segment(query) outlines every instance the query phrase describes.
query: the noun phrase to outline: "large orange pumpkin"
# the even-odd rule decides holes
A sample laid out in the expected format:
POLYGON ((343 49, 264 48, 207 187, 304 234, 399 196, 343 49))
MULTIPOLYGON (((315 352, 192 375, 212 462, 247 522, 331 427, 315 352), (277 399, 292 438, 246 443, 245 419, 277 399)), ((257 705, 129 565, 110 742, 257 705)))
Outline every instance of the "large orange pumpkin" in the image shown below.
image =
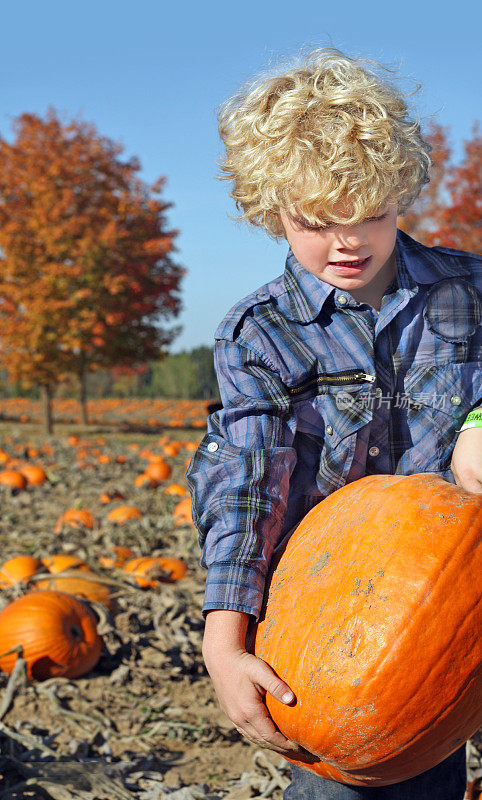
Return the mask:
POLYGON ((28 679, 39 680, 60 676, 74 678, 84 674, 93 668, 99 659, 102 648, 102 638, 97 632, 96 618, 89 606, 71 595, 53 591, 39 591, 26 594, 6 606, 0 613, 0 669, 11 674, 17 659, 17 653, 4 654, 16 647, 21 646, 27 666, 28 679))
POLYGON ((293 689, 297 699, 290 707, 266 695, 267 709, 282 732, 317 756, 315 763, 293 762, 329 779, 349 784, 381 786, 403 781, 433 767, 462 745, 482 724, 482 497, 450 483, 434 473, 411 475, 371 475, 346 485, 312 508, 274 558, 263 611, 255 633, 254 651, 293 689))

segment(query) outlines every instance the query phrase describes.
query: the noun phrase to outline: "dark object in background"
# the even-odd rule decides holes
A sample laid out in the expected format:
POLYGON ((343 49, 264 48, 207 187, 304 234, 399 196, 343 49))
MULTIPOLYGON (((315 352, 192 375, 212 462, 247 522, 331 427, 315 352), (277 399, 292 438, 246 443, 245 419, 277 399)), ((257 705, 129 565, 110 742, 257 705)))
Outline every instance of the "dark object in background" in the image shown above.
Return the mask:
POLYGON ((210 415, 215 412, 222 409, 223 407, 222 403, 215 402, 214 403, 208 404, 207 407, 208 414, 210 415))

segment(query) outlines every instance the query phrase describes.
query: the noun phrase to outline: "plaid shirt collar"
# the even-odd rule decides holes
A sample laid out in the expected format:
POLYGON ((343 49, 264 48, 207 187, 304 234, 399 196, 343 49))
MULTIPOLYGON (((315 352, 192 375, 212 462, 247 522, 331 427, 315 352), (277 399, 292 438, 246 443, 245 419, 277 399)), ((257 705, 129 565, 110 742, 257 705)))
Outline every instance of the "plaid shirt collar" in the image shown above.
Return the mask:
MULTIPOLYGON (((446 253, 442 255, 418 242, 401 230, 397 229, 395 249, 397 262, 397 272, 393 281, 387 289, 386 294, 394 293, 398 291, 402 294, 416 294, 418 284, 431 284, 441 279, 460 275, 460 263, 456 256, 446 253)), ((308 323, 316 319, 328 298, 336 291, 337 288, 314 276, 299 263, 290 248, 288 253, 284 275, 284 283, 286 291, 286 306, 283 310, 286 316, 295 322, 308 323)))

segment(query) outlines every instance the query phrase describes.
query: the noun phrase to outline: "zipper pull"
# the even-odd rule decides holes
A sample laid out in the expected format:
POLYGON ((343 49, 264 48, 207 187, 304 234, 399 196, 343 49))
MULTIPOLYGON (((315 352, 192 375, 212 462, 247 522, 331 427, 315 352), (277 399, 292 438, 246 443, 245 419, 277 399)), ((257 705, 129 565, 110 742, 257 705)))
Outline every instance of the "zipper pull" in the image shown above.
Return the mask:
POLYGON ((376 376, 368 374, 361 372, 363 373, 358 373, 356 377, 359 377, 372 383, 376 381, 376 376))

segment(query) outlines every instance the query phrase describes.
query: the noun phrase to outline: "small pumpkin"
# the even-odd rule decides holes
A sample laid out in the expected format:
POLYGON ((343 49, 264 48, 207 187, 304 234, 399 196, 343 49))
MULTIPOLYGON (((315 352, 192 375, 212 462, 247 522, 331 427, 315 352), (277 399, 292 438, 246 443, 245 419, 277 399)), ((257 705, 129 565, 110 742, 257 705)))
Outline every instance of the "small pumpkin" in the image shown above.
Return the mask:
POLYGON ((158 588, 159 584, 163 582, 170 582, 183 578, 187 570, 187 565, 180 559, 165 557, 139 557, 128 561, 123 565, 123 570, 134 577, 135 581, 143 588, 158 588))
POLYGON ((187 525, 193 525, 192 510, 192 502, 191 497, 187 497, 180 501, 175 507, 173 512, 174 522, 176 526, 187 525))
POLYGON ((187 494, 187 489, 179 484, 174 483, 167 486, 163 493, 169 496, 174 496, 185 497, 187 494))
POLYGON ((145 472, 140 474, 136 477, 134 481, 134 485, 138 488, 156 488, 158 485, 158 481, 150 477, 145 472))
POLYGON ((100 495, 100 503, 107 504, 111 502, 116 499, 125 499, 123 494, 117 490, 108 490, 100 495))
POLYGON ((170 477, 172 470, 169 464, 163 460, 156 460, 149 463, 145 469, 144 472, 149 478, 159 482, 166 480, 170 477))
POLYGON ((4 562, 0 567, 0 588, 4 589, 20 582, 27 582, 41 567, 41 563, 40 559, 27 555, 20 555, 4 562))
POLYGON ((95 524, 95 520, 93 515, 88 509, 72 509, 67 510, 59 519, 56 524, 54 531, 54 533, 59 534, 64 524, 76 528, 80 528, 83 526, 90 529, 94 528, 95 524))
POLYGON ((26 488, 27 484, 27 481, 25 477, 19 470, 11 469, 5 469, 0 472, 0 483, 8 487, 14 491, 22 490, 26 488))
POLYGON ((0 669, 8 673, 12 672, 17 659, 17 652, 6 654, 14 648, 21 647, 27 670, 27 675, 30 680, 43 680, 54 677, 76 678, 90 671, 97 663, 101 654, 103 643, 102 637, 98 634, 96 617, 90 607, 72 595, 54 591, 30 592, 15 600, 0 611, 0 669))
POLYGON ((39 485, 43 483, 47 480, 47 476, 44 470, 41 466, 35 465, 27 465, 22 467, 20 471, 26 479, 28 484, 33 485, 39 485))
POLYGON ((56 574, 63 571, 77 569, 85 571, 89 571, 89 568, 87 564, 77 557, 71 554, 64 554, 61 553, 57 554, 52 554, 41 559, 42 564, 44 565, 51 574, 56 574))
POLYGON ((113 549, 116 557, 104 556, 99 556, 99 562, 102 567, 107 569, 121 567, 126 561, 134 556, 134 551, 129 547, 113 545, 113 549))
POLYGON ((141 519, 143 515, 141 511, 137 507, 129 505, 123 505, 113 510, 107 515, 107 519, 110 521, 122 524, 132 519, 141 519))
POLYGON ((163 450, 165 455, 169 457, 175 457, 179 454, 180 446, 176 445, 172 442, 164 445, 163 450))

